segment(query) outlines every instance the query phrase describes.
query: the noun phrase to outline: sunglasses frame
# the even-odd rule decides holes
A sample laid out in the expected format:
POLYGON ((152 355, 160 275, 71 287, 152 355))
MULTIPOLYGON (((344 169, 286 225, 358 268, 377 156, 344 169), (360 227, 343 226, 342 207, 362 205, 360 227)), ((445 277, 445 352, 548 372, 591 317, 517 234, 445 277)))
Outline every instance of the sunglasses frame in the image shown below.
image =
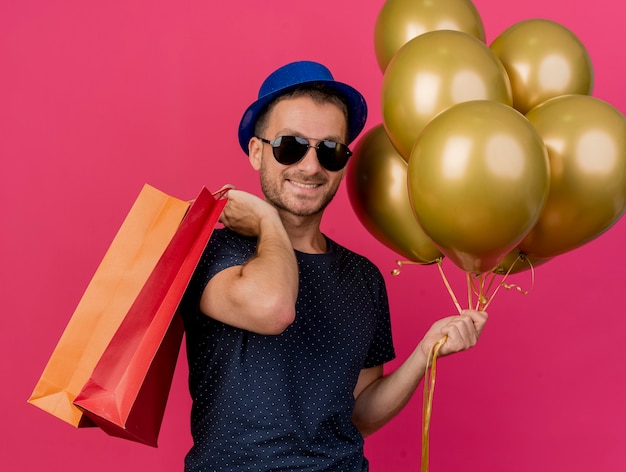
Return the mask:
POLYGON ((300 136, 286 135, 282 135, 270 140, 257 136, 255 137, 262 142, 271 146, 273 155, 277 162, 283 165, 292 165, 298 163, 305 157, 310 147, 316 149, 316 155, 319 163, 326 170, 334 172, 339 171, 345 167, 349 159, 353 154, 346 144, 330 140, 320 140, 317 145, 312 145, 309 138, 300 136), (302 147, 303 152, 301 156, 292 161, 291 159, 286 160, 280 157, 281 147, 285 138, 293 139, 295 143, 302 147), (345 148, 345 161, 337 156, 337 149, 345 148), (333 146, 329 146, 324 143, 332 143, 333 146))

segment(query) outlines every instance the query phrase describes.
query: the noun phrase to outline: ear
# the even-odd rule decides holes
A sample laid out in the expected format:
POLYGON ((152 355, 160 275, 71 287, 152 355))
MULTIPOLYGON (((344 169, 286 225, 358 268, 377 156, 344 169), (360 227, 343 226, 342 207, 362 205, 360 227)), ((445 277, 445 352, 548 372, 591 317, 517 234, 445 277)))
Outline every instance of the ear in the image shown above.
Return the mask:
POLYGON ((259 139, 254 137, 250 139, 248 144, 249 158, 250 163, 253 168, 258 171, 261 167, 263 144, 259 139))

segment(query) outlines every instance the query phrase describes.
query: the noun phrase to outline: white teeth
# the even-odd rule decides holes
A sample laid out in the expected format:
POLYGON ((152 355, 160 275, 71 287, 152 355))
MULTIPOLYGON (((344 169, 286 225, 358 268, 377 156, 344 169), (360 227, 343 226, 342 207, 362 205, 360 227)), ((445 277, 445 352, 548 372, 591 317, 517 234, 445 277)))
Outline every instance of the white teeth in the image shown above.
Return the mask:
POLYGON ((293 181, 290 182, 293 184, 301 188, 308 189, 316 188, 318 186, 315 184, 306 184, 293 181))

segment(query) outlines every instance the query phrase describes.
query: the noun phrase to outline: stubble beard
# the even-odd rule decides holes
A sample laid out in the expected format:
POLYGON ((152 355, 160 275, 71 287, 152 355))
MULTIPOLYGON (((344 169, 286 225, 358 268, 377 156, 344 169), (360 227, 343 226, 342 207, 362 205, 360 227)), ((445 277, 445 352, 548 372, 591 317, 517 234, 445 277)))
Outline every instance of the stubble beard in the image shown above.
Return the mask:
POLYGON ((296 205, 293 205, 282 196, 280 190, 277 186, 273 185, 271 180, 265 171, 263 166, 261 166, 260 173, 260 181, 262 191, 267 202, 276 208, 296 216, 303 217, 315 216, 321 214, 330 203, 334 197, 338 189, 338 185, 326 194, 321 202, 315 207, 302 208, 296 205))

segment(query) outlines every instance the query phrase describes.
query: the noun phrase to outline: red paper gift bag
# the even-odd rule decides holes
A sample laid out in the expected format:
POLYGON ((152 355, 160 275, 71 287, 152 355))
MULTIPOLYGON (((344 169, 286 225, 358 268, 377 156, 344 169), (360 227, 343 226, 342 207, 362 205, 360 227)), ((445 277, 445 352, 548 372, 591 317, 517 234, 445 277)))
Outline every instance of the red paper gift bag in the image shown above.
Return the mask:
POLYGON ((72 402, 88 379, 93 369, 179 227, 189 207, 189 203, 170 196, 146 184, 141 191, 97 269, 54 350, 29 400, 30 403, 77 427, 94 426, 72 402))
POLYGON ((183 334, 182 318, 177 313, 178 305, 227 200, 217 200, 204 188, 194 202, 184 220, 98 362, 85 385, 74 401, 95 424, 111 435, 132 440, 156 447, 160 428, 183 334))

